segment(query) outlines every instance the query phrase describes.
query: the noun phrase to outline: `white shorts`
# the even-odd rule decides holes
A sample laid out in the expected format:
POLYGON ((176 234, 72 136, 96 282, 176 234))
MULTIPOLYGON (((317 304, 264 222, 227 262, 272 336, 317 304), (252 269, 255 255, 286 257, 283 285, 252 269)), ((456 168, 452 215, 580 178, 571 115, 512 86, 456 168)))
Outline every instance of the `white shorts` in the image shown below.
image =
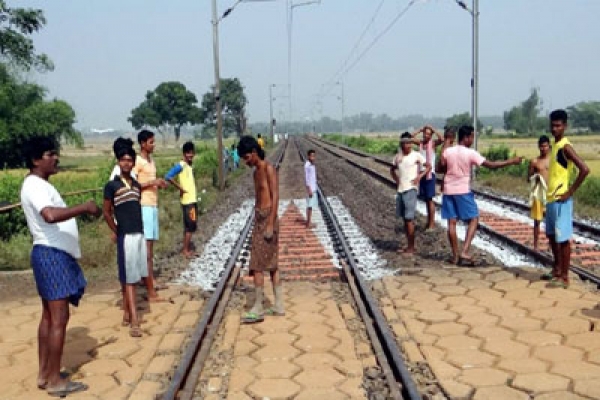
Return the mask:
POLYGON ((318 206, 318 196, 316 192, 313 192, 313 195, 309 197, 307 197, 306 202, 307 203, 306 207, 309 208, 317 208, 318 206))
POLYGON ((143 278, 148 276, 146 239, 142 233, 131 233, 133 234, 118 235, 117 240, 117 255, 119 278, 121 284, 134 284, 138 282, 143 278))

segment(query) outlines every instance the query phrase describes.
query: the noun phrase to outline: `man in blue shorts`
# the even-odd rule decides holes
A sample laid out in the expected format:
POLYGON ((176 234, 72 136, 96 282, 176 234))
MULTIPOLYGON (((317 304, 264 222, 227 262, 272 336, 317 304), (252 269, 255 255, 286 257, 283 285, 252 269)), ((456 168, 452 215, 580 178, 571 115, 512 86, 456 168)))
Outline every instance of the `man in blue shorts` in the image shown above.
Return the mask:
POLYGON ((573 195, 589 173, 589 168, 586 164, 577 154, 565 135, 568 117, 567 113, 563 110, 555 110, 550 115, 550 126, 555 142, 552 148, 548 176, 547 202, 545 222, 546 226, 546 234, 549 240, 554 258, 554 263, 549 286, 567 288, 569 285, 569 275, 571 248, 570 241, 573 229, 573 195), (579 172, 574 183, 570 186, 570 172, 574 163, 579 172))
POLYGON ((93 200, 71 207, 67 207, 57 190, 47 179, 58 172, 58 145, 51 137, 33 137, 24 146, 26 158, 25 162, 30 171, 23 183, 21 190, 21 203, 33 241, 33 248, 31 254, 31 263, 38 292, 42 300, 42 314, 38 330, 38 345, 39 371, 37 381, 37 386, 52 396, 61 397, 87 389, 87 385, 63 379, 60 375, 61 363, 67 325, 69 318, 69 303, 77 306, 84 292, 86 281, 77 260, 81 255, 76 217, 86 214, 99 216, 101 211, 93 200))
POLYGON ((521 164, 522 158, 518 157, 503 161, 488 161, 480 153, 470 148, 474 140, 475 133, 473 126, 462 126, 458 132, 458 145, 445 149, 440 158, 440 169, 446 171, 444 179, 442 210, 442 218, 448 219, 448 236, 452 251, 452 258, 448 261, 454 264, 469 266, 475 266, 474 260, 469 252, 471 243, 477 230, 479 213, 471 187, 471 170, 473 166, 482 166, 492 169, 521 164), (458 241, 456 233, 457 220, 468 221, 468 226, 461 255, 458 251, 458 241))

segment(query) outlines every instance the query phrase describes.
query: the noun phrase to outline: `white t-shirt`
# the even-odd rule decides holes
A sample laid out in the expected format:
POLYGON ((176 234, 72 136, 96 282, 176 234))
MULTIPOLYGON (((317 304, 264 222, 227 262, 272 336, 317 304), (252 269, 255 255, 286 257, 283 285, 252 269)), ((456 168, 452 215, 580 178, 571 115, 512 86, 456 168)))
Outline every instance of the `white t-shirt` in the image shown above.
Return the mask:
POLYGON ((81 257, 77 224, 75 217, 62 222, 49 224, 44 219, 41 214, 42 210, 47 207, 67 207, 57 190, 47 181, 35 175, 28 175, 24 181, 21 190, 21 203, 33 241, 34 245, 43 245, 59 249, 68 253, 72 256, 77 259, 81 257))
POLYGON ((399 183, 397 189, 398 193, 402 193, 412 189, 417 189, 417 186, 412 183, 413 180, 417 178, 419 171, 419 166, 425 164, 425 158, 418 152, 412 151, 406 156, 400 151, 394 158, 393 164, 397 171, 399 179, 399 183))

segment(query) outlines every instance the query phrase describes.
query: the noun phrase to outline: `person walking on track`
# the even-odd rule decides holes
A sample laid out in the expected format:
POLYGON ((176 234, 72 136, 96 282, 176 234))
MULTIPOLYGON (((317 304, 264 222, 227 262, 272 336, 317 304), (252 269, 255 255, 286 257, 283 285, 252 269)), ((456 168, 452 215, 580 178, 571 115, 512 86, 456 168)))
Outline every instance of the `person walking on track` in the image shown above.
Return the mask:
POLYGON ((59 158, 58 145, 52 137, 31 137, 24 145, 25 162, 30 171, 22 185, 20 194, 22 206, 33 241, 33 248, 31 254, 31 263, 38 292, 42 302, 42 313, 38 331, 38 353, 39 369, 37 379, 37 387, 56 397, 64 397, 72 393, 87 390, 87 385, 63 379, 60 374, 62 357, 68 321, 70 316, 69 303, 78 306, 87 283, 77 260, 81 255, 76 217, 87 214, 99 217, 102 211, 92 200, 68 208, 59 193, 49 181, 50 177, 58 173, 59 158))
POLYGON ((280 274, 278 268, 278 242, 279 230, 278 213, 279 195, 277 171, 272 164, 265 160, 265 153, 256 140, 249 136, 243 136, 239 143, 238 151, 241 158, 249 166, 254 168, 253 174, 255 193, 254 225, 251 240, 250 271, 253 276, 255 288, 255 302, 250 311, 243 315, 242 322, 251 323, 263 321, 265 312, 270 315, 285 316, 282 288, 280 281, 280 274), (265 311, 263 307, 264 289, 264 272, 269 272, 272 282, 275 299, 273 307, 265 311))
POLYGON ((313 209, 318 207, 317 188, 317 179, 315 161, 316 155, 315 150, 311 149, 307 152, 307 158, 306 162, 304 166, 305 178, 305 183, 307 192, 306 219, 306 227, 309 228, 314 227, 311 225, 312 211, 313 209))
POLYGON ((554 258, 552 273, 541 278, 551 278, 549 286, 567 288, 569 285, 569 274, 571 250, 570 241, 573 229, 573 195, 583 182, 590 171, 586 163, 578 156, 570 142, 564 135, 567 128, 568 114, 563 110, 555 110, 550 115, 550 129, 555 141, 551 153, 548 177, 547 204, 545 221, 546 227, 546 232, 554 258), (570 175, 573 165, 579 170, 578 175, 571 186, 570 182, 570 175))
POLYGON ((440 165, 441 169, 445 171, 442 207, 442 218, 448 220, 448 237, 452 251, 452 257, 448 262, 464 266, 474 266, 475 262, 470 253, 470 247, 478 226, 479 212, 471 187, 471 171, 474 166, 482 166, 492 169, 521 164, 522 158, 518 157, 502 161, 489 161, 478 152, 470 148, 474 140, 475 132, 473 127, 464 125, 458 130, 458 145, 445 149, 441 156, 440 165), (462 251, 459 256, 456 230, 457 220, 466 221, 468 225, 462 251))

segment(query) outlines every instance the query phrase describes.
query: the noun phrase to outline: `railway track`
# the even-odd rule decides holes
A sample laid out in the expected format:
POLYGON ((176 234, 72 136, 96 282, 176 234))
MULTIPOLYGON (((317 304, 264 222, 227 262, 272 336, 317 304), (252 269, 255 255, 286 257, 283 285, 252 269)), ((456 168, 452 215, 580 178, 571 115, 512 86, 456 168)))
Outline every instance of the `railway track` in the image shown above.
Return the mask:
MULTIPOLYGON (((529 256, 547 266, 552 266, 553 260, 546 240, 540 240, 542 247, 546 246, 547 251, 536 251, 530 246, 531 232, 530 224, 486 211, 480 210, 480 221, 479 226, 481 230, 496 239, 511 246, 521 253, 529 256)), ((389 175, 389 169, 392 165, 390 161, 363 153, 355 149, 311 137, 309 141, 335 156, 342 159, 391 188, 395 188, 395 184, 389 175)), ((600 246, 596 243, 573 242, 573 246, 571 270, 584 280, 589 281, 600 288, 600 246)), ((518 208, 522 212, 529 209, 522 204, 511 199, 508 199, 478 191, 477 195, 501 204, 503 207, 518 208)), ((600 233, 597 228, 578 221, 577 228, 579 232, 584 231, 596 237, 600 237, 600 233)))
MULTIPOLYGON (((342 227, 323 192, 318 189, 319 207, 341 267, 335 278, 346 282, 369 338, 370 344, 389 391, 389 397, 398 400, 416 400, 422 398, 416 387, 392 332, 370 290, 360 274, 353 250, 347 241, 342 227)), ((248 254, 248 239, 251 232, 252 218, 251 214, 236 244, 226 265, 220 281, 211 297, 193 334, 192 338, 170 383, 169 387, 162 397, 163 400, 175 400, 192 399, 195 395, 199 377, 209 354, 227 307, 227 303, 239 280, 241 265, 247 262, 248 254)), ((298 151, 297 156, 304 159, 293 138, 281 146, 275 163, 278 169, 282 165, 284 155, 290 146, 294 146, 298 151)), ((287 266, 287 274, 293 280, 297 280, 302 274, 288 271, 293 267, 287 266)), ((330 273, 324 271, 317 278, 335 279, 330 273)), ((307 265, 300 265, 294 268, 307 269, 307 265)), ((315 278, 315 275, 305 274, 307 279, 315 278)), ((285 228, 282 224, 282 235, 285 228)))

